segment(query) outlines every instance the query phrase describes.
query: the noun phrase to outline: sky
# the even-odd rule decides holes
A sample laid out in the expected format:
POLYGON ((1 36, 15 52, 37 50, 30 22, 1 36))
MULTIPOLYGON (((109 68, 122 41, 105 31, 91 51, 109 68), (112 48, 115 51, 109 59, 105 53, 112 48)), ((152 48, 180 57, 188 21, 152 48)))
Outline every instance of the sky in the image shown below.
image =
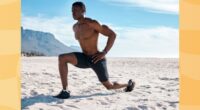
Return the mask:
MULTIPOLYGON (((179 57, 179 30, 178 32, 179 24, 179 0, 79 0, 85 3, 86 7, 86 12, 85 16, 97 20, 101 24, 106 24, 117 33, 117 37, 114 44, 112 48, 107 55, 110 57, 175 57, 179 57)), ((22 10, 22 20, 21 25, 26 29, 30 29, 47 32, 54 34, 57 39, 63 43, 68 46, 79 46, 78 40, 75 40, 74 35, 72 28, 73 24, 77 22, 72 18, 71 7, 72 3, 77 0, 21 0, 22 10)), ((98 46, 101 51, 106 46, 107 38, 100 34, 98 46)))

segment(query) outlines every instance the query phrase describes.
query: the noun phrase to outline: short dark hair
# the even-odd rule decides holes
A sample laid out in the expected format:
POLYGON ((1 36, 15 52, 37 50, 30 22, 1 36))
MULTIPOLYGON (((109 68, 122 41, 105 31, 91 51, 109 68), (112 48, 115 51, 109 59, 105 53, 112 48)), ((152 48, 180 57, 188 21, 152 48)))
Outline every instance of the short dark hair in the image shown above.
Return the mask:
POLYGON ((86 11, 85 4, 83 2, 79 1, 75 2, 72 4, 72 7, 77 6, 81 7, 84 11, 85 12, 86 11))

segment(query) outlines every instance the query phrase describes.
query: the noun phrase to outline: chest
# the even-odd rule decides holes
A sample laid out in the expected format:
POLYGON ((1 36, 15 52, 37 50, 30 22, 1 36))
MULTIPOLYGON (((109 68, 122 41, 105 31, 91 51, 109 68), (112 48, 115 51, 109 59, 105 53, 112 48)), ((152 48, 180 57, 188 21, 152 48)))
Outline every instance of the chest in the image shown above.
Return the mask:
POLYGON ((95 34, 95 31, 92 27, 85 23, 81 24, 76 25, 75 30, 75 37, 78 39, 87 39, 91 37, 92 37, 93 34, 95 34))

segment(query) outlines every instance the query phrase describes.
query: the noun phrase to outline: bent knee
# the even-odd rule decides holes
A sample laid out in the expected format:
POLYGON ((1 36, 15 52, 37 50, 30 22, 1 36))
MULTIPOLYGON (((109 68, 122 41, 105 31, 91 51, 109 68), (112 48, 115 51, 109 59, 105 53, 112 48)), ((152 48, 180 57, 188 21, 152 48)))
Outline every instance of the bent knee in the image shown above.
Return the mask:
POLYGON ((59 63, 67 63, 76 64, 77 62, 76 58, 75 58, 74 54, 70 53, 66 53, 68 54, 60 54, 58 57, 59 63))
POLYGON ((58 61, 61 62, 62 62, 63 58, 64 55, 62 54, 61 53, 58 57, 58 61))
POLYGON ((106 84, 105 88, 108 90, 114 89, 113 88, 113 87, 109 85, 107 86, 106 84))
POLYGON ((103 84, 106 89, 109 90, 113 89, 113 85, 109 84, 103 84))
POLYGON ((112 83, 111 83, 108 81, 103 81, 105 82, 101 82, 107 90, 109 90, 113 89, 113 87, 112 83))
POLYGON ((69 62, 70 61, 70 57, 69 54, 60 54, 58 57, 58 59, 60 63, 62 62, 66 63, 64 62, 69 62))

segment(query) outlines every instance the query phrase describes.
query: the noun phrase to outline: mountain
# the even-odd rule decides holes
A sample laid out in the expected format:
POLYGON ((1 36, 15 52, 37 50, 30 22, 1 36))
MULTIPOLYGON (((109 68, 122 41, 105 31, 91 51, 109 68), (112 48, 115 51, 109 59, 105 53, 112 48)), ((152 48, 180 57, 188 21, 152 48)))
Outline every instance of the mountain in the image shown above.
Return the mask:
POLYGON ((36 31, 28 29, 23 29, 23 26, 21 29, 21 48, 23 53, 38 53, 42 55, 49 56, 58 56, 59 54, 73 52, 78 50, 74 49, 73 49, 65 45, 56 39, 53 34, 46 32, 36 31))

